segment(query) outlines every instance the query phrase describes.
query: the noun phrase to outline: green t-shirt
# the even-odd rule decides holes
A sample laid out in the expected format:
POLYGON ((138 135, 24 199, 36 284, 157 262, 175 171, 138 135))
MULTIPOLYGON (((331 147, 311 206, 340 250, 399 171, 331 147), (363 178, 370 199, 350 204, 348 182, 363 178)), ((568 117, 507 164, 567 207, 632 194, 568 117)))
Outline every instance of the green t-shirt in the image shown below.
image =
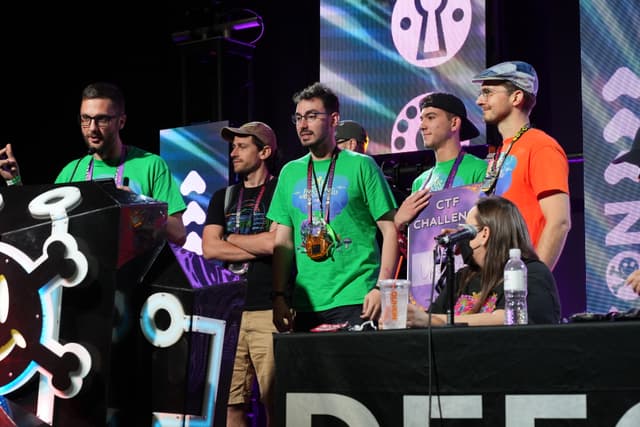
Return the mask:
MULTIPOLYGON (((186 206, 178 187, 170 172, 167 163, 159 156, 133 146, 127 146, 127 154, 124 165, 123 177, 128 179, 128 186, 134 193, 146 196, 162 202, 166 202, 168 206, 167 213, 171 215, 185 210, 186 206)), ((87 155, 79 159, 73 160, 65 166, 56 178, 55 183, 63 183, 83 181, 87 180, 87 174, 92 156, 87 155)), ((92 179, 116 178, 117 165, 112 166, 100 160, 94 160, 92 179)))
MULTIPOLYGON (((286 164, 280 173, 277 187, 268 212, 268 218, 293 229, 295 256, 297 271, 292 305, 300 312, 320 311, 347 305, 362 304, 366 295, 376 283, 380 266, 380 249, 376 240, 377 220, 396 207, 395 199, 381 169, 370 156, 344 150, 339 155, 336 164, 330 202, 330 224, 343 243, 333 254, 333 258, 318 262, 309 258, 304 250, 301 229, 302 223, 308 220, 307 191, 307 171, 310 154, 286 164)), ((324 216, 320 207, 318 192, 322 192, 323 183, 327 176, 331 160, 313 161, 317 184, 317 188, 312 175, 311 181, 314 216, 324 216)), ((325 189, 322 200, 326 202, 328 190, 325 189)))
MULTIPOLYGON (((431 192, 443 190, 449 174, 455 162, 455 158, 448 161, 436 163, 436 165, 420 174, 412 183, 412 193, 424 188, 429 187, 431 192), (429 181, 424 185, 426 180, 429 181)), ((485 161, 471 154, 465 153, 453 180, 452 187, 467 185, 482 182, 485 176, 487 165, 485 161)))

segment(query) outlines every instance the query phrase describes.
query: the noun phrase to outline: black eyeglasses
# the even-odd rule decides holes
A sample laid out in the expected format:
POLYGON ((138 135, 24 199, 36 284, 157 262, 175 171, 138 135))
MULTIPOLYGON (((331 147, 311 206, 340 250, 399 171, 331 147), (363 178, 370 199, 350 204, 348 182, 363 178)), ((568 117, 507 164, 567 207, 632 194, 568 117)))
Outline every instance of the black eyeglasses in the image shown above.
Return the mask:
POLYGON ((82 128, 86 128, 90 127, 92 119, 96 124, 99 128, 104 128, 108 126, 114 118, 119 117, 119 115, 101 115, 91 116, 83 114, 79 116, 79 122, 82 128))
POLYGON ((321 112, 312 111, 303 115, 297 114, 293 114, 291 117, 292 123, 297 125, 299 123, 304 119, 307 123, 311 123, 318 119, 320 115, 327 115, 331 113, 321 112))

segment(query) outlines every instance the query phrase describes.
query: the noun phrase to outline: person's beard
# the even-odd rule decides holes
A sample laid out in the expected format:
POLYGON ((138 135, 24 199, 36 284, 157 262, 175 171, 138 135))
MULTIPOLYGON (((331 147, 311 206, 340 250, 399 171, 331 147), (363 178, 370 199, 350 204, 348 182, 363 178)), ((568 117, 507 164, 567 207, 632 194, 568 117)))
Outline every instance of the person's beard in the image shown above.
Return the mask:
POLYGON ((97 145, 89 143, 87 136, 85 139, 85 141, 88 148, 93 148, 93 151, 104 161, 111 160, 116 142, 115 141, 115 136, 111 135, 105 135, 103 134, 98 136, 103 140, 101 144, 97 145))

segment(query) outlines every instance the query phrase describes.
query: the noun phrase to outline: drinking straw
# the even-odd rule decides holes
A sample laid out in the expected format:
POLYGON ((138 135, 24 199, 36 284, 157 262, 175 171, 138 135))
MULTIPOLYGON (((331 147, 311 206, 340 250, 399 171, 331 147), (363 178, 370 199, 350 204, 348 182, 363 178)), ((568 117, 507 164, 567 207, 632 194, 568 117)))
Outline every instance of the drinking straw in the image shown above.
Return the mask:
POLYGON ((396 282, 398 278, 400 270, 403 260, 403 255, 401 254, 399 258, 396 270, 392 287, 395 288, 396 286, 396 282))

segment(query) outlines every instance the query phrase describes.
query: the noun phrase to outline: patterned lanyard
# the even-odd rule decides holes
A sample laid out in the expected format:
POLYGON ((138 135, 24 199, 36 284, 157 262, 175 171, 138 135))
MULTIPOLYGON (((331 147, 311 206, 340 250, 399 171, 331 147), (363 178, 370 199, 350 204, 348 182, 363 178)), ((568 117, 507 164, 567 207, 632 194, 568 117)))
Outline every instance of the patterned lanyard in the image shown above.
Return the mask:
POLYGON ((320 204, 321 210, 323 209, 323 197, 326 186, 327 194, 327 198, 325 206, 325 223, 329 223, 331 191, 334 177, 335 167, 340 150, 336 147, 333 152, 326 179, 324 180, 321 192, 318 187, 318 184, 311 156, 309 157, 307 183, 307 194, 308 216, 309 224, 312 224, 312 192, 311 179, 313 177, 320 204))
MULTIPOLYGON (((248 230, 250 230, 253 224, 253 219, 259 208, 261 200, 264 194, 266 187, 266 185, 273 177, 269 174, 267 178, 264 183, 263 183, 258 195, 255 200, 253 210, 251 215, 251 219, 248 230)), ((235 217, 235 232, 240 232, 240 220, 244 189, 244 184, 242 184, 239 193, 235 217)))
POLYGON ((488 167, 484 181, 481 187, 482 191, 489 195, 493 193, 504 162, 508 156, 513 146, 520 138, 524 133, 530 129, 530 124, 528 123, 522 126, 512 139, 506 152, 501 157, 502 145, 495 154, 488 167))
MULTIPOLYGON (((453 183, 454 178, 457 172, 459 166, 464 156, 463 150, 460 150, 458 153, 454 163, 448 175, 447 179, 443 188, 443 190, 449 188, 453 183)), ((420 190, 425 189, 427 185, 430 181, 433 174, 434 166, 431 170, 429 175, 421 185, 420 190)))
MULTIPOLYGON (((121 154, 120 156, 115 178, 116 186, 122 186, 123 180, 124 164, 126 159, 127 151, 127 146, 123 145, 121 150, 121 154)), ((86 172, 85 179, 87 181, 91 181, 93 177, 94 162, 94 158, 92 156, 86 172)))

